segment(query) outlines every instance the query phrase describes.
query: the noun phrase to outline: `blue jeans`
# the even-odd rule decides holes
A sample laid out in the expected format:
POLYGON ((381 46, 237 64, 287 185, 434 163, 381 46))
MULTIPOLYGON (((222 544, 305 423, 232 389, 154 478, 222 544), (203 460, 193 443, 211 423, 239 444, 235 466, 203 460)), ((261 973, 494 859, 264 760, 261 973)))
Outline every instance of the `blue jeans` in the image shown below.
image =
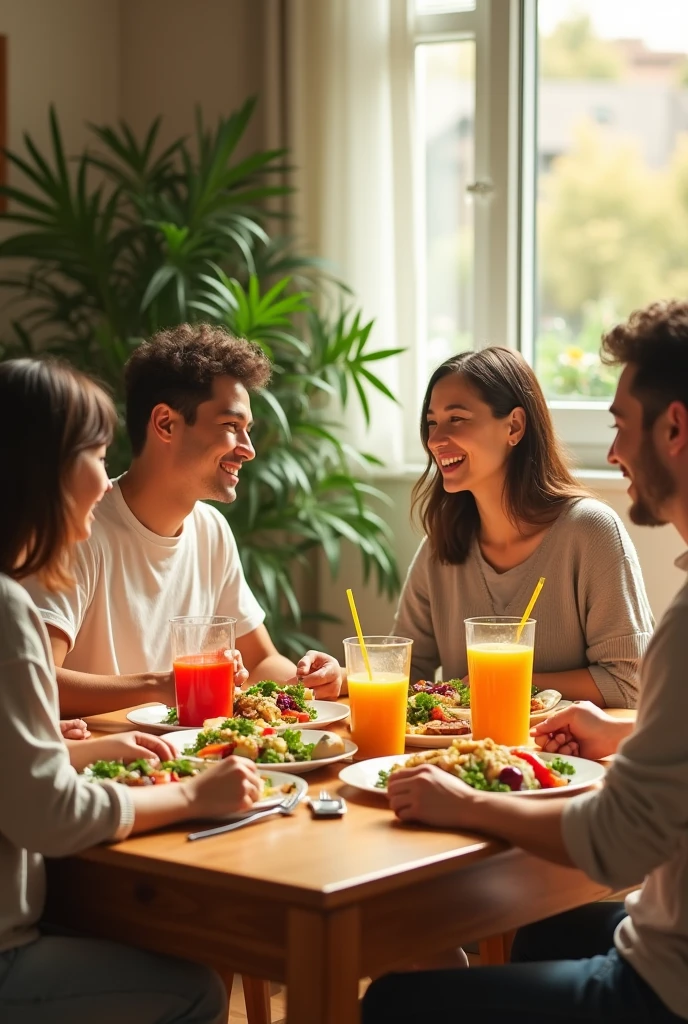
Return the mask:
POLYGON ((228 1011, 226 993, 220 978, 210 969, 181 960, 159 956, 131 947, 100 940, 46 935, 29 944, 0 953, 0 1021, 4 1024, 222 1024, 226 1024, 228 1011))
POLYGON ((672 1014, 634 969, 612 948, 613 932, 625 913, 622 903, 596 903, 543 921, 520 930, 515 939, 510 966, 386 975, 371 985, 363 999, 361 1024, 416 1024, 420 1021, 443 1020, 449 1023, 474 1019, 483 1024, 656 1024, 685 1024, 685 1019, 672 1014))

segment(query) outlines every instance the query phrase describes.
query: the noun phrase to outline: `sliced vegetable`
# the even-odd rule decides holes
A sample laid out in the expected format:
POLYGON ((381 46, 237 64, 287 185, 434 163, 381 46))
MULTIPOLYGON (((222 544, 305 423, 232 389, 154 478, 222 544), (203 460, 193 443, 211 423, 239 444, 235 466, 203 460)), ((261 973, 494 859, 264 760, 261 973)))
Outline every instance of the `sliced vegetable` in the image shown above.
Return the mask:
POLYGON ((562 778, 554 772, 534 755, 522 750, 512 748, 511 753, 525 761, 532 767, 535 776, 540 785, 544 789, 555 788, 568 785, 568 781, 562 778))
POLYGON ((499 773, 499 781, 508 786, 511 791, 521 791, 524 787, 524 777, 522 772, 518 767, 506 765, 499 773))
POLYGON ((199 750, 196 756, 200 758, 217 757, 224 758, 230 755, 236 747, 236 743, 224 742, 219 743, 213 743, 206 746, 199 750))

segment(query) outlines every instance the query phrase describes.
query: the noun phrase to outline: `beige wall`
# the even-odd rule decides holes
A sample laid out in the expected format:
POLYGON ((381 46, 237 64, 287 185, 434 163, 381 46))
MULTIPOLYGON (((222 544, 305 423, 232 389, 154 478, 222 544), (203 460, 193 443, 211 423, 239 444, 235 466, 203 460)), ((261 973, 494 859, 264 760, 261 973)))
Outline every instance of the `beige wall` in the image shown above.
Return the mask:
MULTIPOLYGON (((212 124, 218 116, 229 114, 250 96, 263 92, 263 26, 265 7, 263 0, 119 0, 121 48, 120 79, 120 114, 138 131, 145 129, 158 114, 164 115, 160 138, 168 139, 193 131, 195 106, 201 105, 206 123, 212 124)), ((259 103, 244 148, 250 151, 261 146, 264 133, 264 104, 259 103)))
POLYGON ((100 123, 115 119, 118 107, 118 70, 119 32, 118 3, 114 0, 4 0, 0 5, 0 33, 8 36, 8 92, 9 148, 22 151, 22 132, 29 132, 42 148, 49 139, 48 110, 51 103, 57 108, 68 152, 73 152, 82 146, 87 136, 86 121, 100 123))
MULTIPOLYGON (((9 82, 9 147, 21 151, 23 133, 28 131, 42 147, 48 140, 48 108, 52 102, 56 106, 69 152, 79 150, 89 137, 86 122, 105 123, 123 117, 137 130, 145 129, 158 114, 164 115, 162 138, 193 131, 195 105, 200 104, 208 123, 236 108, 250 95, 263 93, 265 16, 270 8, 261 0, 2 0, 0 7, 0 33, 8 37, 9 82)), ((259 103, 247 142, 247 148, 261 147, 265 129, 265 107, 259 103)))
MULTIPOLYGON (((585 481, 585 485, 610 504, 625 522, 638 553, 650 602, 656 618, 661 616, 686 575, 673 566, 673 560, 686 549, 675 529, 668 526, 657 529, 641 528, 630 523, 627 516, 628 500, 624 488, 616 481, 585 481)), ((391 628, 396 602, 377 596, 373 580, 366 585, 362 580, 359 555, 348 544, 342 558, 342 568, 338 581, 332 582, 326 566, 321 566, 319 578, 321 609, 342 618, 343 625, 325 625, 320 629, 324 645, 336 656, 342 655, 341 640, 353 632, 345 594, 346 587, 353 587, 364 632, 375 635, 388 632, 391 628)), ((382 512, 393 531, 402 574, 406 572, 421 537, 412 529, 409 519, 411 480, 388 480, 379 484, 394 503, 382 512)))

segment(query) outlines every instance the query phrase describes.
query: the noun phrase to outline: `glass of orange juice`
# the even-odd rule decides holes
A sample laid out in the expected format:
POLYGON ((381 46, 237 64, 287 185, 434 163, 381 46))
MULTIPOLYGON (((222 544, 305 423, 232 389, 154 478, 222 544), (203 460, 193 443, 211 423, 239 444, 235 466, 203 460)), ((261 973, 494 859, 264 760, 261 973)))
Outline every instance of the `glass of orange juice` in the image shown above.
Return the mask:
POLYGON ((200 727, 206 718, 232 717, 234 694, 234 654, 236 618, 223 616, 189 616, 172 618, 171 623, 171 639, 176 695, 178 723, 183 726, 200 727))
POLYGON ((529 731, 533 662, 535 620, 528 619, 521 630, 519 617, 494 616, 465 619, 468 668, 470 691, 472 734, 475 740, 490 738, 497 743, 512 746, 526 745, 529 741, 529 731))
POLYGON ((406 719, 411 659, 412 640, 393 636, 369 636, 363 638, 370 665, 372 681, 369 676, 358 637, 344 639, 345 660, 351 709, 352 738, 358 747, 358 757, 363 759, 403 753, 405 747, 406 719))

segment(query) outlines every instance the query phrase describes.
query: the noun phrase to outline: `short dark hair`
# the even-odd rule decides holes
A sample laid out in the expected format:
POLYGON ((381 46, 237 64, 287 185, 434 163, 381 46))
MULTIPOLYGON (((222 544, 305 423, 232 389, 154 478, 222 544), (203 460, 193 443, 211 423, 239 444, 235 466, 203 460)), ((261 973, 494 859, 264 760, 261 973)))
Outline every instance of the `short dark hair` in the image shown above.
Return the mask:
POLYGON ((110 444, 117 419, 113 402, 93 380, 70 366, 52 359, 38 360, 18 359, 0 363, 0 475, 8 488, 7 498, 0 505, 0 571, 18 580, 37 573, 43 584, 53 590, 71 586, 71 506, 66 484, 77 455, 83 450, 110 444))
POLYGON ((636 370, 630 390, 643 406, 643 427, 650 429, 659 415, 674 401, 678 401, 688 408, 688 302, 674 300, 653 303, 632 313, 628 319, 614 327, 602 338, 602 361, 608 365, 631 365, 636 370))
POLYGON ((569 499, 589 496, 589 492, 579 486, 568 468, 563 447, 556 436, 543 392, 532 369, 517 351, 496 346, 477 351, 465 352, 446 360, 432 373, 423 401, 420 426, 421 440, 428 457, 428 464, 413 490, 412 506, 424 529, 434 557, 442 564, 462 564, 467 558, 481 522, 473 493, 466 491, 454 494, 446 492, 434 458, 428 446, 429 430, 427 419, 433 388, 439 380, 451 374, 460 375, 489 407, 494 418, 505 418, 515 407, 522 407, 526 415, 525 432, 520 442, 510 450, 507 463, 504 496, 506 508, 513 521, 540 524, 552 523, 569 499))
POLYGON ((259 345, 233 336, 224 327, 205 324, 183 324, 159 332, 136 349, 125 366, 126 425, 133 453, 139 456, 145 445, 148 425, 152 410, 162 402, 182 414, 187 425, 195 422, 198 405, 211 398, 214 379, 223 376, 234 377, 249 391, 266 386, 271 376, 270 362, 259 345))

